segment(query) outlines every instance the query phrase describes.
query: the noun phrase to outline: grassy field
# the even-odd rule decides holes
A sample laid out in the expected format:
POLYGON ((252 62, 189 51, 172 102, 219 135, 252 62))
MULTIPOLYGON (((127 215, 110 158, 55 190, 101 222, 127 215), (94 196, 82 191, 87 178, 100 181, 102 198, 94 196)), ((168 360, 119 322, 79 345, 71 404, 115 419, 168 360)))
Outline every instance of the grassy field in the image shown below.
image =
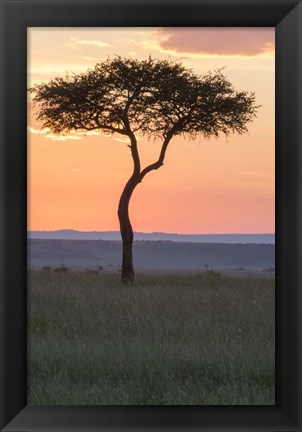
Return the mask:
POLYGON ((210 271, 205 273, 176 275, 137 275, 135 287, 125 288, 120 285, 118 273, 103 273, 97 274, 81 272, 56 273, 52 271, 30 271, 29 275, 28 308, 28 404, 51 405, 81 404, 100 405, 228 405, 275 404, 275 390, 274 291, 274 281, 272 277, 248 276, 232 277, 210 271))

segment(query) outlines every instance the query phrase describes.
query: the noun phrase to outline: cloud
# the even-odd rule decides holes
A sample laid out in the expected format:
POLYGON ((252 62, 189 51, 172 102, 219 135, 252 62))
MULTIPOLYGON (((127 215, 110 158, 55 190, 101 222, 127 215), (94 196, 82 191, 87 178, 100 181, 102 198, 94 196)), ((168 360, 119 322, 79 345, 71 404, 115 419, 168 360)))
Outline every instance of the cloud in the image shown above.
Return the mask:
POLYGON ((113 139, 118 142, 129 143, 129 138, 125 138, 121 137, 117 138, 119 137, 114 137, 113 139))
POLYGON ((167 51, 176 53, 204 55, 233 56, 254 56, 267 53, 273 53, 275 44, 275 33, 273 28, 205 28, 163 28, 158 30, 159 42, 159 46, 162 51, 167 51))
POLYGON ((34 129, 34 128, 28 125, 27 127, 27 131, 34 134, 39 134, 43 135, 47 133, 50 130, 48 129, 43 129, 37 130, 39 129, 34 129))
POLYGON ((33 134, 38 134, 43 136, 48 139, 55 141, 77 140, 83 139, 87 136, 100 136, 107 137, 112 136, 104 133, 99 130, 85 131, 84 132, 80 131, 75 131, 74 133, 67 135, 57 135, 50 132, 50 129, 47 128, 43 129, 36 129, 28 124, 27 129, 27 131, 33 134))
POLYGON ((27 131, 34 134, 39 134, 50 140, 55 141, 77 140, 83 139, 82 138, 82 137, 78 135, 57 135, 49 132, 49 129, 41 129, 39 130, 34 128, 30 126, 27 126, 27 131))
POLYGON ((109 43, 98 40, 93 39, 91 40, 83 40, 72 37, 71 39, 70 37, 70 43, 71 41, 72 45, 76 47, 80 45, 93 46, 102 48, 112 46, 109 43))
POLYGON ((102 134, 101 131, 97 130, 90 130, 92 131, 88 131, 83 134, 86 136, 98 136, 102 134))
POLYGON ((81 140, 82 138, 82 137, 74 135, 57 135, 49 133, 45 135, 45 138, 51 139, 53 141, 59 141, 76 140, 81 140))
MULTIPOLYGON (((128 143, 129 145, 130 141, 128 137, 115 136, 114 135, 113 140, 118 142, 127 143, 128 143)), ((136 136, 136 141, 138 142, 142 139, 138 136, 136 136)))

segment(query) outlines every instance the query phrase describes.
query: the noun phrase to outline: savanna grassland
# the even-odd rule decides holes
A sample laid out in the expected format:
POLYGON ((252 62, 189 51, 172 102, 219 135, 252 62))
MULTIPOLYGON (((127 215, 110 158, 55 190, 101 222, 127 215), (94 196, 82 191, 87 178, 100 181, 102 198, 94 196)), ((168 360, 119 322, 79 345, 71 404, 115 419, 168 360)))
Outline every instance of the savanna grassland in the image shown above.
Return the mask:
POLYGON ((272 276, 249 275, 233 276, 211 271, 194 274, 179 274, 175 275, 153 274, 137 275, 134 287, 121 286, 119 273, 108 273, 29 271, 28 296, 28 405, 53 405, 79 404, 96 405, 228 405, 275 404, 275 328, 274 301, 275 281, 272 276))

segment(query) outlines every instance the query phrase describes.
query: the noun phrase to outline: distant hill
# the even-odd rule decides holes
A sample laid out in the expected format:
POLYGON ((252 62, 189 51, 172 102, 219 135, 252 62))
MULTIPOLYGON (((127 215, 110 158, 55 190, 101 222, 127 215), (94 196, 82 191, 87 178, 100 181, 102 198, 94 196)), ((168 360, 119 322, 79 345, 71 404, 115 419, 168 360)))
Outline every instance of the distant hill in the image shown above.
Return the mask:
MULTIPOLYGON (((225 243, 234 244, 239 243, 246 244, 250 243, 263 244, 275 244, 275 234, 178 234, 154 232, 150 233, 135 232, 134 241, 162 241, 200 243, 225 243)), ((28 232, 28 238, 33 239, 50 239, 73 240, 113 240, 111 241, 121 240, 120 233, 117 231, 96 231, 86 232, 64 229, 65 230, 49 231, 34 231, 28 232)))

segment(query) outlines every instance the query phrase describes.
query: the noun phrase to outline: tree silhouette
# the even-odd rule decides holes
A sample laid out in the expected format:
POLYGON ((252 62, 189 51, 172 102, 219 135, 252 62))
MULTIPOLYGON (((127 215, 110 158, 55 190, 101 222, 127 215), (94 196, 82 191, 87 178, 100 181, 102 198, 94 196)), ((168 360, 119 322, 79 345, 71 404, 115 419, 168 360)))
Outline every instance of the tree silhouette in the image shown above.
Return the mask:
POLYGON ((244 91, 236 91, 220 69, 199 77, 181 64, 170 60, 157 60, 150 57, 146 60, 141 61, 133 59, 117 57, 98 64, 93 69, 81 74, 55 78, 48 83, 39 84, 30 89, 34 96, 34 102, 40 104, 36 118, 47 128, 56 134, 63 134, 72 131, 86 132, 96 130, 111 134, 120 134, 128 138, 133 162, 133 171, 121 195, 118 207, 118 215, 123 247, 121 280, 125 283, 132 283, 134 279, 133 261, 132 254, 133 232, 129 216, 129 202, 135 188, 150 171, 159 169, 164 163, 167 148, 172 138, 176 135, 193 138, 201 133, 205 138, 218 137, 221 132, 227 135, 236 132, 240 134, 247 132, 246 124, 252 121, 256 114, 255 94, 244 91), (162 144, 157 160, 144 168, 141 165, 137 141, 137 133, 160 140, 162 144))

